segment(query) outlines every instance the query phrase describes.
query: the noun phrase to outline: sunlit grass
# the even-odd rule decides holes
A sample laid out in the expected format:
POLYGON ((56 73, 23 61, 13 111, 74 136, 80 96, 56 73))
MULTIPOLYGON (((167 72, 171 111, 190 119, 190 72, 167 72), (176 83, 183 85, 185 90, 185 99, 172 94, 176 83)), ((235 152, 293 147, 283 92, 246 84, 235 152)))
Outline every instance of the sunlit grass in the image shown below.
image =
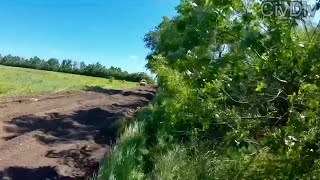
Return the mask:
POLYGON ((137 180, 144 179, 143 168, 143 157, 146 153, 145 141, 145 137, 142 132, 142 128, 143 124, 139 123, 135 123, 127 128, 124 133, 121 137, 119 142, 116 148, 108 159, 107 161, 103 162, 100 168, 99 175, 94 179, 101 180, 117 180, 128 179, 137 180))
POLYGON ((0 66, 0 97, 24 96, 29 95, 49 93, 80 91, 88 87, 98 86, 102 88, 113 89, 128 88, 132 87, 137 86, 137 83, 124 81, 114 80, 112 82, 108 79, 77 75, 45 71, 29 69, 3 66, 0 66))

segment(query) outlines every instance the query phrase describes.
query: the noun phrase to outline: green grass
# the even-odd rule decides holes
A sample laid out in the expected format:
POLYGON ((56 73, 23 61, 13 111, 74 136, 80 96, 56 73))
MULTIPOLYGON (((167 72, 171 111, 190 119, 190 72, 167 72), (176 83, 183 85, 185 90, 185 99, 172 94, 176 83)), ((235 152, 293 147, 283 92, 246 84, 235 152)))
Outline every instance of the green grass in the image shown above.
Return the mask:
POLYGON ((132 82, 113 80, 112 82, 108 79, 77 75, 62 73, 29 69, 12 67, 2 66, 0 64, 0 98, 6 97, 21 96, 49 93, 68 92, 79 91, 83 90, 87 87, 91 87, 98 86, 102 88, 113 89, 129 88, 137 86, 137 82, 132 82))
POLYGON ((145 145, 145 137, 142 131, 143 123, 136 123, 129 126, 121 137, 119 142, 112 154, 108 159, 108 160, 102 163, 99 174, 95 179, 100 180, 122 180, 126 179, 135 180, 145 179, 143 171, 143 157, 147 152, 145 145))

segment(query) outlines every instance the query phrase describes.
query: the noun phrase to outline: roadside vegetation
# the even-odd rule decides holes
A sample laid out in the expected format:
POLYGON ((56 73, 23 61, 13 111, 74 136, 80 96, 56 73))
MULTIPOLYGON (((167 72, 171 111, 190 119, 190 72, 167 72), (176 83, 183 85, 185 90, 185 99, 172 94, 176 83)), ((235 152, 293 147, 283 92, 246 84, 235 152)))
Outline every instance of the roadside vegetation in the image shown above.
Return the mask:
POLYGON ((34 69, 50 71, 69 73, 96 77, 109 78, 113 78, 117 80, 123 80, 135 82, 139 82, 141 79, 145 79, 149 82, 153 82, 153 79, 144 72, 130 73, 124 71, 120 68, 114 67, 107 68, 99 63, 92 64, 88 64, 88 65, 83 62, 79 62, 67 59, 60 61, 56 58, 52 58, 48 60, 41 59, 37 56, 27 59, 22 57, 9 55, 3 56, 0 55, 0 65, 4 65, 8 66, 19 67, 34 69))
POLYGON ((138 85, 138 83, 132 82, 122 81, 110 79, 85 76, 80 75, 76 75, 46 71, 29 69, 3 66, 0 66, 0 98, 6 97, 21 96, 49 93, 67 92, 84 90, 89 87, 97 87, 109 89, 126 88, 134 87, 138 85))
MULTIPOLYGON (((292 17, 288 15, 268 17, 262 15, 260 2, 232 0, 227 1, 213 0, 182 0, 177 8, 178 14, 175 18, 166 18, 152 31, 145 36, 146 45, 152 51, 148 57, 148 68, 157 75, 159 92, 150 107, 141 111, 136 122, 130 125, 120 139, 112 154, 101 166, 97 179, 188 179, 192 180, 201 179, 320 179, 320 70, 320 37, 319 26, 311 26, 304 17, 292 17)), ((280 5, 284 7, 287 1, 280 0, 280 5)))

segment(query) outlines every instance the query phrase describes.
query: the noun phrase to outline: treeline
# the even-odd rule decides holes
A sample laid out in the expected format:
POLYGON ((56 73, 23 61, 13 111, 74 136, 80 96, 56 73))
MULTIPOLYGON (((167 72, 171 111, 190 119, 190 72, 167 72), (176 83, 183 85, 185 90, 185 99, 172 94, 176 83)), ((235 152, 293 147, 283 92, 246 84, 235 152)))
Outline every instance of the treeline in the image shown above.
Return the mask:
POLYGON ((139 82, 141 79, 145 79, 149 82, 153 82, 152 78, 143 72, 135 73, 128 73, 127 71, 123 71, 121 68, 113 67, 107 68, 99 63, 91 64, 86 64, 83 62, 79 62, 67 59, 60 61, 56 58, 52 58, 48 60, 41 59, 36 56, 28 59, 22 57, 9 55, 3 56, 0 55, 0 64, 2 65, 18 67, 29 68, 34 69, 51 71, 69 73, 81 75, 85 75, 89 76, 107 78, 111 78, 119 80, 123 80, 135 82, 139 82))

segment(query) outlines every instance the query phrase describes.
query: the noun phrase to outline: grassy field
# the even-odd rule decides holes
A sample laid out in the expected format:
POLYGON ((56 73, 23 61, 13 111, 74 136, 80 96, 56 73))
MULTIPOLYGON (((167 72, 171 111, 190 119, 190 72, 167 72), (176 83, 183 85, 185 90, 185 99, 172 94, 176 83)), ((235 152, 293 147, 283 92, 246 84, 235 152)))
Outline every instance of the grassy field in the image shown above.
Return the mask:
POLYGON ((65 92, 76 91, 80 91, 86 88, 86 87, 97 86, 104 88, 113 89, 127 88, 137 86, 137 83, 133 82, 122 81, 114 80, 112 82, 108 79, 76 75, 61 73, 36 70, 21 68, 2 66, 0 64, 0 98, 4 97, 21 96, 49 93, 65 92))

